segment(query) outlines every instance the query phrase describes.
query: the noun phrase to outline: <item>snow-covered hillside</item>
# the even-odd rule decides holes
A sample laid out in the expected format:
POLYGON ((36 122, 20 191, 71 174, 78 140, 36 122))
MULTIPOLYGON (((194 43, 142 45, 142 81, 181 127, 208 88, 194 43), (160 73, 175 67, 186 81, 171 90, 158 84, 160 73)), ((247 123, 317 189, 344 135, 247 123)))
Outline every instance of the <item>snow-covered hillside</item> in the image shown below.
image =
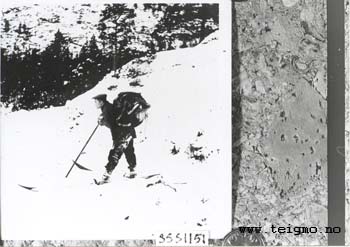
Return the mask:
POLYGON ((147 239, 154 238, 152 234, 159 230, 210 230, 211 238, 220 238, 231 230, 231 95, 229 58, 229 47, 224 47, 216 32, 197 47, 158 53, 155 59, 149 63, 146 59, 134 60, 122 67, 119 80, 109 73, 97 86, 63 106, 40 110, 9 112, 3 109, 1 128, 1 159, 2 229, 4 239, 147 239), (94 171, 82 171, 75 167, 69 177, 65 178, 66 173, 82 147, 96 125, 99 112, 94 106, 92 97, 100 93, 107 93, 110 102, 122 91, 139 91, 151 105, 147 121, 137 128, 135 143, 138 176, 133 180, 122 177, 127 170, 127 163, 123 157, 115 170, 110 184, 96 186, 91 182, 102 175, 112 143, 109 130, 105 127, 99 128, 78 162, 94 171), (126 75, 138 70, 142 76, 132 79, 126 75), (32 191, 19 186, 35 187, 32 191), (129 86, 136 81, 139 86, 129 86))
MULTIPOLYGON (((5 48, 10 52, 12 51, 15 44, 21 49, 26 48, 36 48, 41 50, 47 47, 54 38, 54 35, 58 29, 74 41, 70 48, 72 52, 76 52, 80 50, 82 45, 91 38, 92 35, 98 36, 98 32, 96 28, 103 5, 99 4, 87 4, 83 5, 79 4, 73 5, 67 5, 63 6, 55 4, 36 4, 27 6, 2 8, 2 20, 8 20, 10 29, 8 32, 1 31, 2 39, 1 47, 5 48), (32 36, 28 41, 25 40, 23 35, 16 33, 17 28, 21 25, 25 24, 32 36)), ((4 21, 2 21, 1 26, 4 30, 4 21)))
MULTIPOLYGON (((59 30, 63 33, 65 37, 69 37, 69 48, 71 53, 76 54, 80 52, 82 46, 94 35, 98 41, 99 33, 97 26, 101 18, 101 11, 105 8, 104 4, 97 3, 79 4, 71 4, 67 3, 63 4, 54 3, 28 4, 25 6, 8 3, 0 7, 2 11, 1 30, 1 47, 6 49, 8 53, 11 53, 16 45, 22 51, 35 48, 41 50, 45 49, 54 39, 55 33, 59 30), (23 33, 18 33, 18 27, 25 25, 29 32, 29 36, 23 33), (8 30, 6 33, 5 23, 8 22, 8 30)), ((135 12, 135 27, 137 31, 143 28, 147 28, 151 31, 157 23, 158 18, 151 14, 151 11, 145 11, 140 7, 135 12)), ((143 39, 141 34, 139 38, 143 39)))

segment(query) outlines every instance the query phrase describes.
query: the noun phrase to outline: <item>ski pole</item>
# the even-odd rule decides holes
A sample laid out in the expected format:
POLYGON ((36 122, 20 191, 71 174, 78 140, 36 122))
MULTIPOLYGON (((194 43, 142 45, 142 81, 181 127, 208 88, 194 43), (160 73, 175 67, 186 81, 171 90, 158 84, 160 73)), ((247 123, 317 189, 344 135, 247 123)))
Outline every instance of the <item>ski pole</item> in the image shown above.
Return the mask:
POLYGON ((95 128, 85 144, 82 149, 73 163, 73 164, 69 170, 65 177, 67 178, 73 168, 77 163, 77 161, 87 145, 96 131, 99 126, 99 123, 95 128))

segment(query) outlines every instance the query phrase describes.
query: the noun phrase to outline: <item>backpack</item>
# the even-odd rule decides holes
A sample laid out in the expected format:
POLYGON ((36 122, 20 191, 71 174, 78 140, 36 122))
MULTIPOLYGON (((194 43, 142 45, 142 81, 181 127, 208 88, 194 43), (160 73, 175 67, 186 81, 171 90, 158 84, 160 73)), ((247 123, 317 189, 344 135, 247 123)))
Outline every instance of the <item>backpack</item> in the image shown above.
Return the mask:
POLYGON ((141 95, 140 93, 130 92, 122 92, 115 98, 113 102, 113 106, 115 110, 116 117, 116 121, 119 126, 127 126, 136 127, 142 123, 148 116, 147 110, 151 107, 141 95))

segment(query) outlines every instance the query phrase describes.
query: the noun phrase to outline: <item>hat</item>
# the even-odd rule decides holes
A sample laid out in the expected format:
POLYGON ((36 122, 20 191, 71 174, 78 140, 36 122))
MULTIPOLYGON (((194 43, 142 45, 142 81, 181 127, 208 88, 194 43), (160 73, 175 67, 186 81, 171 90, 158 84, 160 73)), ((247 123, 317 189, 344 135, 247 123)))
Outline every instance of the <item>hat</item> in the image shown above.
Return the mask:
POLYGON ((97 100, 106 101, 106 99, 107 95, 105 94, 101 94, 94 96, 93 99, 97 100))

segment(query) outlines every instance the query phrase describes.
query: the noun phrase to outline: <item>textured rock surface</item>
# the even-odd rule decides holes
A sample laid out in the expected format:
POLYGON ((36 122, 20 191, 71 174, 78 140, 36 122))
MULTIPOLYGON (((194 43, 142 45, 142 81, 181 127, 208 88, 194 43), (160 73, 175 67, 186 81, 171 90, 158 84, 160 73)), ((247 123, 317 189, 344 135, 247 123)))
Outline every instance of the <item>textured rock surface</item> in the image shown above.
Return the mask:
POLYGON ((312 226, 323 227, 327 225, 327 101, 326 64, 327 60, 326 23, 326 8, 325 1, 287 1, 259 0, 261 1, 235 2, 238 34, 238 49, 240 57, 240 75, 235 78, 242 96, 241 162, 239 168, 239 183, 234 189, 238 190, 234 226, 263 226, 266 232, 266 237, 268 245, 291 245, 326 244, 326 235, 321 233, 300 235, 271 233, 270 226, 312 226))

